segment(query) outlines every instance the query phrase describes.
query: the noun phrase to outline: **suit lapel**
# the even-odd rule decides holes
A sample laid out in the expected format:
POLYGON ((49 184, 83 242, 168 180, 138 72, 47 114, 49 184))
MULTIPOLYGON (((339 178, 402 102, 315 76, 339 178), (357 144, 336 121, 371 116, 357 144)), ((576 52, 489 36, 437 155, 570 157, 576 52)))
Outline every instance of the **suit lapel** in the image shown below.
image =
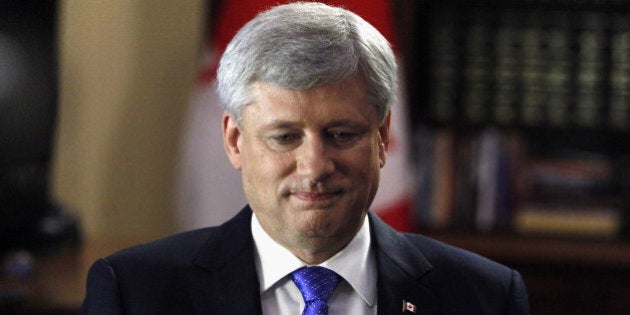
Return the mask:
POLYGON ((440 301, 423 283, 422 277, 433 268, 422 253, 398 232, 387 225, 374 214, 369 212, 372 237, 376 254, 378 273, 378 314, 414 314, 405 307, 411 308, 416 307, 415 314, 430 315, 439 314, 440 301))
POLYGON ((261 314, 259 284, 254 261, 254 250, 250 227, 251 221, 251 209, 247 206, 236 216, 222 226, 214 230, 205 246, 200 251, 193 263, 198 267, 191 271, 189 282, 191 290, 191 294, 197 313, 202 314, 261 314))
MULTIPOLYGON (((196 267, 186 275, 191 290, 190 294, 197 313, 202 314, 262 314, 260 299, 259 284, 254 261, 254 247, 251 232, 251 209, 247 206, 234 218, 212 232, 207 243, 200 251, 193 263, 196 267)), ((404 309, 406 301, 416 307, 416 314, 427 315, 439 314, 440 301, 422 282, 422 277, 433 268, 423 254, 398 232, 394 230, 373 214, 369 213, 372 237, 376 254, 378 273, 378 314, 413 314, 404 309)))

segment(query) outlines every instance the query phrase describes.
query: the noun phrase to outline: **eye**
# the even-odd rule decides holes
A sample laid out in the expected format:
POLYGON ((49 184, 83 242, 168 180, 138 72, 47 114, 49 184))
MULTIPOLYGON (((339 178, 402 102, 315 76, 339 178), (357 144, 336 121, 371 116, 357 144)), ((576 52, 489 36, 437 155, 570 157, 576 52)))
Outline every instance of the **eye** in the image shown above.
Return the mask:
POLYGON ((278 134, 280 135, 275 135, 270 138, 276 143, 279 144, 287 144, 292 142, 299 138, 298 137, 298 136, 294 134, 278 134))
POLYGON ((296 147, 299 143, 301 139, 300 134, 296 133, 280 133, 274 134, 269 136, 265 138, 266 145, 271 149, 275 151, 281 152, 285 152, 291 150, 296 147))
POLYGON ((334 133, 333 131, 333 136, 335 139, 342 140, 350 138, 352 135, 352 133, 343 131, 335 131, 334 133))
POLYGON ((300 137, 298 134, 288 133, 282 133, 284 134, 280 134, 274 135, 270 137, 269 138, 274 145, 279 146, 285 146, 290 145, 294 143, 300 139, 300 137))
POLYGON ((352 131, 336 130, 337 131, 332 131, 329 133, 329 137, 337 144, 345 144, 350 143, 357 139, 358 138, 360 134, 352 131))

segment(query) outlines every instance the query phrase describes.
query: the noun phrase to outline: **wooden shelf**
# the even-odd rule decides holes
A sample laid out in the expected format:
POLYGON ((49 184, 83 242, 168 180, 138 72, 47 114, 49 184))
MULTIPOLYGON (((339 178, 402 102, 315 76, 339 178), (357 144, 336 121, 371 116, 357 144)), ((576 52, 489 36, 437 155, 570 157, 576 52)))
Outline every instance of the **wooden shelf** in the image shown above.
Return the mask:
MULTIPOLYGON (((64 248, 59 253, 44 255, 34 255, 34 273, 32 277, 25 279, 0 279, 0 291, 5 292, 15 292, 21 301, 16 310, 10 309, 8 314, 74 314, 78 312, 85 294, 85 288, 87 273, 94 261, 121 249, 141 242, 142 241, 124 240, 117 241, 111 240, 90 240, 75 248, 64 248)), ((0 305, 0 314, 4 311, 0 305)))
POLYGON ((466 232, 430 231, 423 234, 455 246, 467 249, 485 256, 501 261, 534 264, 556 264, 599 267, 622 268, 630 269, 630 242, 615 240, 603 240, 569 239, 545 237, 534 237, 512 234, 489 234, 466 232))

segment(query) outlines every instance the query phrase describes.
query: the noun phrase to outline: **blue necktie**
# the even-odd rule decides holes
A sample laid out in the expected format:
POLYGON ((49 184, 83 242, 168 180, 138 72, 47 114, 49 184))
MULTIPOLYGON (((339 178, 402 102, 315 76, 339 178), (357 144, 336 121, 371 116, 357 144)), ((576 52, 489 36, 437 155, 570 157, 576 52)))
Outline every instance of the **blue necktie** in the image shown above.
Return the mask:
POLYGON ((292 273, 292 278, 294 282, 299 289, 305 302, 305 307, 302 315, 324 315, 328 314, 328 308, 327 301, 332 295, 333 291, 338 283, 340 277, 335 272, 326 268, 317 266, 311 267, 304 267, 297 270, 292 273))

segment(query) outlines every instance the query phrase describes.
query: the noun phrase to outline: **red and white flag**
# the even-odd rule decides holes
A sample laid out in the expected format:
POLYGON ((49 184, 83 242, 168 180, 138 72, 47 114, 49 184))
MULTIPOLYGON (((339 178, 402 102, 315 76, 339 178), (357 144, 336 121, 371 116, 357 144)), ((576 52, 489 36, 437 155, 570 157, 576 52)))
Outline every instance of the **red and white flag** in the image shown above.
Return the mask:
MULTIPOLYGON (((188 113, 179 168, 178 193, 178 216, 181 229, 185 230, 199 227, 219 224, 230 218, 247 203, 242 190, 240 173, 233 169, 224 151, 221 132, 221 121, 222 111, 214 85, 218 61, 227 44, 238 30, 258 13, 275 5, 292 1, 265 0, 249 1, 225 0, 216 2, 209 39, 205 48, 203 61, 200 66, 200 75, 188 113)), ((400 75, 400 87, 397 100, 393 107, 390 147, 387 162, 381 174, 381 184, 371 209, 397 230, 408 231, 412 229, 410 212, 411 204, 410 190, 411 184, 411 167, 408 160, 408 126, 404 93, 403 79, 400 75)), ((332 0, 322 2, 346 8, 361 16, 374 26, 395 46, 394 26, 392 21, 393 15, 391 4, 386 0, 332 0)))

